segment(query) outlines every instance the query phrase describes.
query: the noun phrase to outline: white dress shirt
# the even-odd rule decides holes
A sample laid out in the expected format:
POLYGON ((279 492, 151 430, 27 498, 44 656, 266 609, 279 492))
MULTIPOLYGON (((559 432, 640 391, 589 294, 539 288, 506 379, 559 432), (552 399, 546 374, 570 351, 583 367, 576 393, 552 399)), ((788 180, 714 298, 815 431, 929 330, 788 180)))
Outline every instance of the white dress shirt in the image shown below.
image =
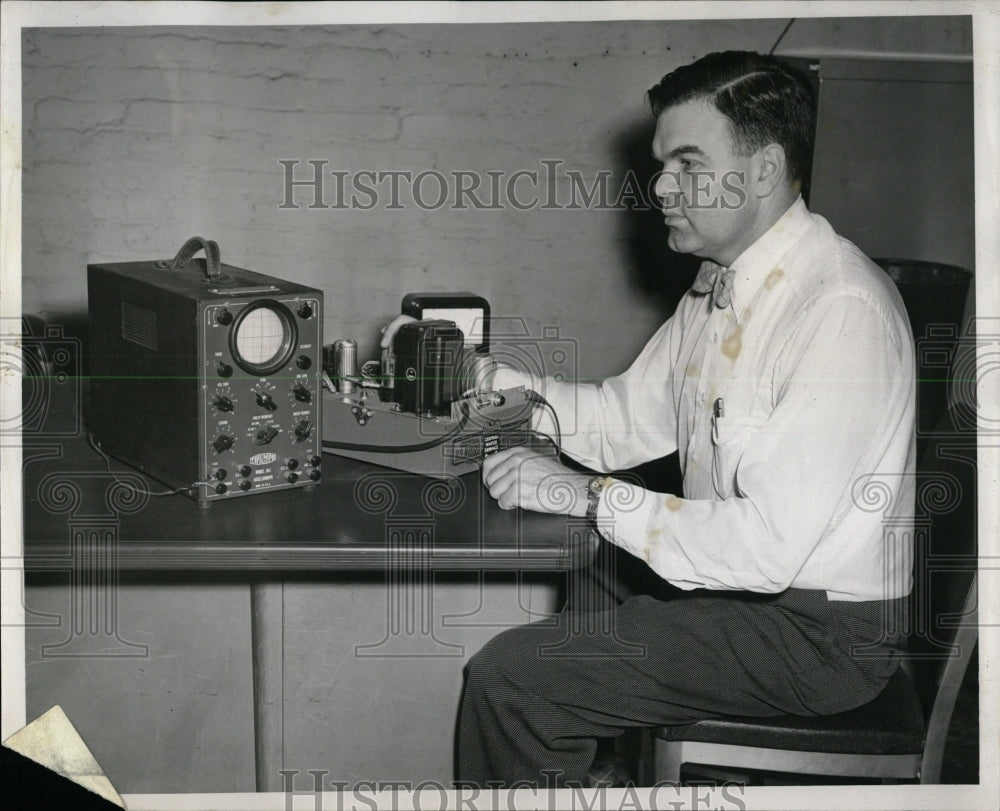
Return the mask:
POLYGON ((564 452, 586 465, 600 471, 620 470, 678 451, 683 478, 683 497, 653 493, 631 483, 617 481, 605 490, 597 513, 599 530, 610 541, 647 562, 658 575, 680 588, 733 589, 775 593, 790 587, 825 590, 832 600, 875 600, 904 596, 911 587, 915 395, 913 343, 904 306, 890 278, 848 241, 836 235, 825 219, 809 212, 800 197, 775 225, 731 264, 735 272, 731 305, 716 308, 708 295, 688 292, 627 371, 599 384, 535 383, 561 417, 564 452))

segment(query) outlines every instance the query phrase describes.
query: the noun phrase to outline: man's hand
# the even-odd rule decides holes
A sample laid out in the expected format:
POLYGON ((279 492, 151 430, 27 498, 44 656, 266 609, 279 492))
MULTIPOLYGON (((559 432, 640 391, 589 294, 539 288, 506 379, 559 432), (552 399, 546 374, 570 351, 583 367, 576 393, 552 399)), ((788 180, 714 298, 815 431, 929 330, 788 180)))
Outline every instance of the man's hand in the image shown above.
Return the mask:
POLYGON ((571 470, 550 454, 523 447, 501 451, 485 458, 483 465, 483 482, 502 509, 509 510, 519 507, 540 512, 571 515, 581 517, 586 516, 589 475, 571 470))

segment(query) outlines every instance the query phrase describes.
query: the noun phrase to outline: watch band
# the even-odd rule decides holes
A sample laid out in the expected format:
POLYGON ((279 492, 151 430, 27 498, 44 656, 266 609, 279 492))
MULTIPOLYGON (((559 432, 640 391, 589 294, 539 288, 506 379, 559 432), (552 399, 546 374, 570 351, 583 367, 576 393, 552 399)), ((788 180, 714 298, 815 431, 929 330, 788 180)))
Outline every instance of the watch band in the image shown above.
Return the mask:
POLYGON ((586 514, 587 521, 592 525, 596 525, 598 508, 600 504, 600 500, 604 490, 613 482, 613 478, 606 476, 595 476, 589 480, 587 488, 588 503, 586 514))

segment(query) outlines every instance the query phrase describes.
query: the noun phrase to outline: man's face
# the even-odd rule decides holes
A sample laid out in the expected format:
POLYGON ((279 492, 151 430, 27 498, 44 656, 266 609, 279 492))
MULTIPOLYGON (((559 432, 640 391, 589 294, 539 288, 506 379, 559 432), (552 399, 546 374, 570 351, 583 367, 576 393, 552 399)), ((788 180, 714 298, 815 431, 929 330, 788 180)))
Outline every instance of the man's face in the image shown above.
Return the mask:
POLYGON ((748 235, 753 231, 758 200, 746 190, 754 168, 753 156, 737 156, 730 134, 728 119, 705 100, 695 99, 669 108, 659 115, 651 154, 664 165, 654 187, 670 231, 668 243, 676 252, 691 253, 728 266, 747 246, 748 235))

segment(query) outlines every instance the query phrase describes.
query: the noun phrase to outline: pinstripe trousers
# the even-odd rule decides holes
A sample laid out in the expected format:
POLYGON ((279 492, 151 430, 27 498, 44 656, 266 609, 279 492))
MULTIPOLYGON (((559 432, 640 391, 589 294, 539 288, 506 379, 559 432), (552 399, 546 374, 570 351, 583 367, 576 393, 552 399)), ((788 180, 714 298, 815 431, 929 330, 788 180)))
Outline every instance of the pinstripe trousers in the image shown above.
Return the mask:
POLYGON ((702 591, 666 601, 644 595, 602 612, 564 612, 551 620, 505 630, 469 660, 459 721, 456 778, 460 783, 560 785, 582 780, 593 761, 598 738, 618 736, 631 727, 680 724, 718 715, 768 716, 781 714, 818 715, 845 711, 874 699, 898 665, 900 638, 890 612, 901 610, 902 601, 829 602, 824 592, 789 589, 779 595, 702 591))

